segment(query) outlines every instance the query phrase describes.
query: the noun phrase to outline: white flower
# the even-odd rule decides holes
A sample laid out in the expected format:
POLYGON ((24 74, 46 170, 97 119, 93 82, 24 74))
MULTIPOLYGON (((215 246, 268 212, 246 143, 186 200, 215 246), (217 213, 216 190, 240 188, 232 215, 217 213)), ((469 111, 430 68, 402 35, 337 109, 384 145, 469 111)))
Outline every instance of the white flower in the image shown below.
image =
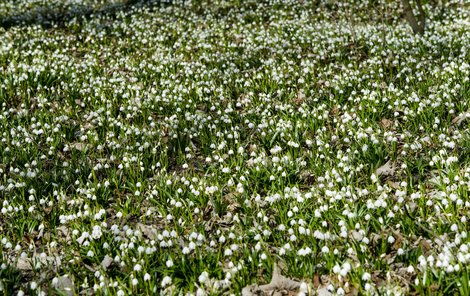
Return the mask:
POLYGON ((30 284, 30 288, 33 290, 35 290, 37 287, 37 283, 34 281, 33 280, 30 284))
POLYGON ((301 284, 299 288, 299 291, 298 296, 304 295, 308 295, 309 289, 308 285, 304 282, 301 282, 301 284))
POLYGON ((370 176, 372 182, 375 183, 379 180, 378 179, 376 175, 374 174, 372 174, 371 177, 370 176))
POLYGON ((337 274, 341 271, 341 267, 337 264, 333 267, 333 272, 337 274))
POLYGON ((91 233, 92 238, 97 239, 99 239, 102 235, 102 231, 100 226, 96 225, 94 225, 92 231, 92 235, 91 233))
POLYGON ((206 295, 205 291, 201 288, 198 288, 196 292, 196 296, 202 296, 206 295))
POLYGON ((171 284, 172 283, 172 279, 168 276, 165 276, 162 281, 161 284, 162 287, 165 287, 171 284))
POLYGON ((149 281, 151 278, 150 274, 146 273, 144 276, 144 281, 149 281))
POLYGON ((199 275, 198 279, 200 283, 204 283, 208 280, 209 276, 207 272, 205 271, 203 272, 202 272, 200 276, 199 275))
POLYGON ((407 272, 411 274, 412 272, 413 274, 415 270, 413 266, 410 265, 407 269, 407 272))

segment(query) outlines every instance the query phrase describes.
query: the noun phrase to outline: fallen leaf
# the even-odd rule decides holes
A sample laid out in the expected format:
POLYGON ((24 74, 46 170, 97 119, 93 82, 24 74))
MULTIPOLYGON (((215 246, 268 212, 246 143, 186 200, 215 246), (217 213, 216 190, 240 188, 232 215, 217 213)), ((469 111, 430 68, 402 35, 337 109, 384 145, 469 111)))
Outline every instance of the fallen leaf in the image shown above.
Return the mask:
POLYGON ((61 292, 61 295, 71 296, 75 295, 75 287, 71 279, 67 276, 62 276, 57 279, 57 282, 53 283, 53 287, 60 292, 61 292))
POLYGON ((432 248, 430 243, 429 241, 425 239, 421 239, 419 242, 419 246, 423 249, 425 253, 429 251, 432 248))
POLYGON ((466 112, 461 114, 460 114, 452 120, 452 123, 456 125, 459 125, 469 118, 470 118, 470 112, 466 112))
POLYGON ((70 146, 70 147, 79 151, 82 151, 87 150, 88 146, 88 144, 80 142, 75 142, 77 143, 72 143, 70 146))
POLYGON ((370 236, 371 239, 370 239, 372 243, 377 244, 382 237, 380 234, 376 233, 372 233, 370 236))
POLYGON ((355 240, 359 242, 360 241, 363 239, 363 236, 361 232, 354 230, 353 232, 352 230, 352 235, 355 240))
POLYGON ((411 202, 409 203, 408 204, 408 208, 410 213, 412 214, 417 210, 418 206, 416 203, 412 202, 411 202))
POLYGON ((316 290, 316 295, 321 296, 331 296, 334 294, 330 292, 327 287, 323 287, 316 290))
POLYGON ((57 233, 61 236, 65 238, 65 242, 69 243, 72 242, 69 229, 65 226, 63 225, 56 228, 57 229, 57 233))
POLYGON ((280 274, 279 269, 276 263, 274 265, 272 279, 270 283, 268 284, 258 286, 257 284, 247 286, 242 289, 242 296, 269 295, 282 295, 283 291, 290 291, 297 290, 301 287, 301 283, 285 277, 280 274))
POLYGON ((385 278, 384 280, 383 276, 380 271, 373 271, 371 277, 372 275, 372 280, 376 286, 377 288, 381 287, 385 285, 385 278))
POLYGON ((77 238, 76 240, 81 246, 85 240, 85 237, 81 236, 77 238))
POLYGON ((404 239, 403 235, 402 235, 397 231, 393 231, 395 239, 395 241, 392 246, 393 251, 394 250, 398 250, 403 244, 404 239))
POLYGON ((19 258, 16 266, 17 268, 18 269, 23 271, 32 270, 32 266, 30 261, 29 260, 31 259, 19 258))
POLYGON ((60 257, 56 256, 45 256, 45 257, 38 255, 36 255, 32 257, 34 258, 22 258, 20 257, 17 262, 17 268, 20 270, 27 271, 35 269, 40 267, 43 265, 49 265, 54 267, 59 266, 61 265, 61 261, 60 257))
POLYGON ((296 98, 293 99, 293 102, 297 104, 301 104, 305 101, 306 97, 306 96, 303 92, 303 90, 299 90, 296 98))
POLYGON ((136 228, 144 234, 148 239, 155 240, 157 237, 157 232, 156 228, 141 223, 137 223, 137 227, 136 228))
POLYGON ((104 270, 108 270, 107 269, 113 262, 113 258, 108 255, 106 255, 103 260, 102 259, 101 266, 102 266, 104 270))
POLYGON ((435 241, 436 245, 439 247, 443 247, 446 242, 448 241, 448 237, 447 234, 443 234, 443 235, 438 236, 435 241))
POLYGON ((431 291, 436 292, 434 291, 438 291, 442 288, 441 287, 437 282, 436 284, 435 282, 431 284, 430 287, 431 291))
POLYGON ((388 129, 393 126, 393 121, 389 119, 385 118, 383 118, 380 122, 381 127, 385 129, 388 129))
POLYGON ((399 184, 396 182, 390 181, 392 180, 387 180, 387 183, 391 188, 396 189, 400 188, 399 184))
POLYGON ((321 285, 320 278, 318 274, 315 274, 313 280, 313 284, 315 288, 317 288, 321 285))
POLYGON ((394 175, 396 168, 394 164, 392 164, 390 160, 389 161, 380 167, 376 170, 376 175, 379 176, 390 176, 394 175))

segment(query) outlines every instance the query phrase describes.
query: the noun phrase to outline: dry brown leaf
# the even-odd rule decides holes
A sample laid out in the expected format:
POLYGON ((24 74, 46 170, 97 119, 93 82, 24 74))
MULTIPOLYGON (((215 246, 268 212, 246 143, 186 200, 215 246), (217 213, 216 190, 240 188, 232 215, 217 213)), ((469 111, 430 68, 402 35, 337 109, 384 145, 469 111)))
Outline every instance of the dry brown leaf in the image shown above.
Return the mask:
POLYGON ((303 103, 303 101, 304 103, 306 99, 306 95, 303 92, 303 90, 299 90, 296 98, 293 99, 293 101, 295 104, 299 104, 299 105, 303 103))
POLYGON ((377 244, 382 237, 380 234, 376 233, 372 233, 370 237, 371 237, 371 242, 375 244, 377 244))
POLYGON ((371 275, 372 280, 376 286, 377 288, 384 286, 385 284, 386 283, 384 278, 380 271, 373 271, 371 275))
POLYGON ((353 232, 352 230, 352 234, 351 232, 353 238, 357 241, 360 242, 363 238, 363 236, 361 232, 354 230, 353 232))
POLYGON ((58 227, 57 228, 57 233, 62 237, 63 237, 66 243, 71 243, 72 241, 72 237, 71 239, 69 228, 63 225, 58 227))
POLYGON ((318 288, 321 284, 320 280, 320 276, 317 274, 315 274, 313 280, 313 284, 315 288, 318 288))
POLYGON ((88 149, 89 148, 89 144, 80 142, 75 142, 77 143, 72 143, 70 146, 70 147, 79 151, 83 151, 88 149))
POLYGON ((396 182, 390 181, 392 180, 387 180, 387 183, 391 188, 396 189, 400 188, 399 184, 396 182))
POLYGON ((395 164, 391 164, 393 163, 389 160, 389 161, 380 167, 376 170, 376 175, 379 176, 393 176, 396 170, 395 164))
POLYGON ((359 295, 359 291, 358 287, 357 287, 353 285, 354 286, 348 286, 348 288, 346 290, 346 296, 354 296, 359 295))
POLYGON ((458 126, 459 125, 469 118, 470 118, 470 114, 469 112, 465 112, 465 113, 460 114, 452 120, 452 123, 458 126))
POLYGON ((425 253, 429 251, 432 247, 430 243, 430 241, 429 243, 426 239, 422 239, 420 240, 419 241, 419 246, 423 249, 425 253))
POLYGON ((101 265, 105 271, 113 262, 113 258, 107 255, 106 255, 103 260, 102 259, 101 265))
POLYGON ((326 288, 328 287, 323 287, 316 290, 316 295, 321 296, 330 296, 334 295, 326 288))
POLYGON ((417 210, 418 206, 415 202, 412 202, 408 203, 408 208, 410 213, 412 214, 417 210))
POLYGON ((432 292, 436 292, 440 290, 441 288, 439 284, 435 282, 431 284, 430 287, 430 288, 432 292))
POLYGON ((380 122, 381 127, 387 130, 391 127, 393 126, 393 121, 389 119, 385 118, 383 118, 380 122))
POLYGON ((36 255, 32 258, 22 258, 20 257, 17 262, 17 269, 25 271, 32 270, 42 265, 48 265, 54 267, 59 266, 61 265, 61 261, 60 257, 56 256, 47 256, 43 257, 39 255, 36 255))
POLYGON ((285 277, 281 275, 277 264, 275 262, 273 269, 273 273, 271 282, 267 284, 258 286, 257 284, 247 286, 242 289, 242 296, 252 296, 259 295, 257 296, 278 295, 283 295, 279 293, 282 293, 300 289, 301 283, 285 277))
POLYGON ((75 295, 75 287, 71 279, 67 276, 62 276, 57 278, 57 282, 53 282, 52 286, 58 291, 61 292, 61 295, 71 296, 75 295))
POLYGON ((449 241, 448 240, 448 238, 447 234, 442 234, 444 235, 440 235, 435 241, 436 245, 439 247, 443 247, 445 242, 449 241))
POLYGON ((395 241, 392 247, 393 248, 396 250, 401 247, 401 246, 405 239, 403 235, 400 232, 393 229, 392 230, 392 231, 394 235, 395 241))
POLYGON ((155 240, 157 237, 157 229, 151 226, 146 225, 138 222, 136 228, 144 234, 148 239, 155 240))

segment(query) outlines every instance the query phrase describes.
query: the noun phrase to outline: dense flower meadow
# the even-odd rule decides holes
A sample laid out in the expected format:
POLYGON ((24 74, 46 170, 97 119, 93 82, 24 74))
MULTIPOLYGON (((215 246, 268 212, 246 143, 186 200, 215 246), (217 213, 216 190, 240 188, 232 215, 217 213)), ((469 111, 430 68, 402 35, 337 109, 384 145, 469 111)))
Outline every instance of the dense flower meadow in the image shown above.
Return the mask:
POLYGON ((400 0, 185 1, 49 0, 0 1, 0 295, 238 295, 247 285, 270 283, 274 266, 279 265, 282 275, 302 283, 298 295, 329 295, 470 294, 470 216, 470 4, 469 0, 428 1, 424 6, 427 16, 426 34, 414 35, 403 17, 400 0))

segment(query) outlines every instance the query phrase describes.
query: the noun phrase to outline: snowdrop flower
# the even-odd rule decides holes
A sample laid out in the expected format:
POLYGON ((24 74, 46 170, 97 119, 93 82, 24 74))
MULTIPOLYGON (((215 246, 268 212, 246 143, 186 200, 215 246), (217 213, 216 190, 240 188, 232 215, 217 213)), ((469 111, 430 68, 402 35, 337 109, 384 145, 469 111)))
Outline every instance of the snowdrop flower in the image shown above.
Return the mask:
POLYGON ((200 276, 199 275, 198 279, 200 283, 204 283, 208 280, 209 276, 207 272, 205 271, 203 272, 202 272, 200 276))
POLYGON ((171 284, 172 283, 172 279, 168 276, 165 276, 162 281, 161 284, 162 287, 165 287, 171 284))

